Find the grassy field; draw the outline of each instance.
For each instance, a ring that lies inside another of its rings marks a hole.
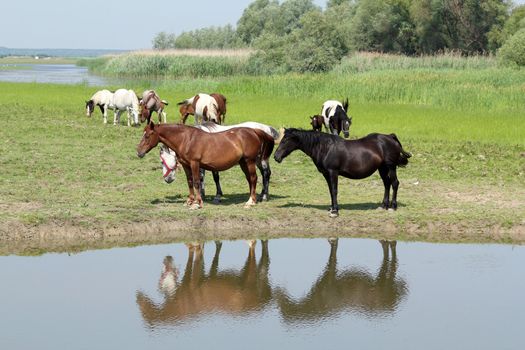
[[[137,158],[135,151],[143,129],[103,125],[99,110],[91,120],[85,116],[84,102],[98,89],[86,86],[0,83],[0,119],[4,125],[0,132],[0,239],[62,237],[76,238],[119,236],[124,242],[134,236],[134,242],[156,242],[166,232],[192,232],[201,239],[273,236],[344,235],[432,241],[525,242],[525,73],[490,67],[477,72],[450,70],[435,72],[421,70],[381,72],[376,70],[350,75],[263,77],[242,77],[162,81],[155,86],[161,97],[171,102],[167,109],[169,123],[178,121],[177,102],[200,91],[221,92],[228,97],[227,125],[252,119],[277,127],[308,127],[309,116],[318,113],[325,99],[349,97],[352,120],[351,137],[360,137],[372,132],[396,133],[406,149],[413,153],[408,167],[400,170],[399,210],[395,213],[377,210],[384,190],[378,174],[360,182],[341,178],[339,192],[340,218],[328,219],[329,194],[324,180],[307,157],[297,151],[280,164],[272,162],[271,200],[248,210],[242,207],[248,196],[248,186],[238,166],[221,174],[224,196],[223,204],[215,205],[208,201],[200,212],[190,211],[182,206],[188,192],[182,172],[171,186],[163,183],[156,149],[142,159]],[[153,85],[134,81],[128,85],[138,92]],[[207,176],[207,194],[214,194],[213,180]]]

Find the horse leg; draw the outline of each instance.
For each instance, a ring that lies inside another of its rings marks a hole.
[[[205,184],[204,180],[205,174],[205,170],[201,168],[199,172],[200,173],[200,177],[201,189],[200,194],[201,192],[201,196],[204,200],[205,196]]]
[[[106,105],[104,105],[102,113],[103,113],[103,120],[104,124],[107,124],[107,116],[108,106]]]
[[[113,125],[120,125],[120,117],[121,111],[118,109],[116,109],[114,115],[114,121]]]
[[[249,184],[250,192],[250,199],[246,202],[244,207],[247,208],[256,204],[256,187],[257,179],[256,166],[254,161],[247,162],[246,160],[242,159],[239,163],[242,169]]]
[[[398,209],[397,208],[397,194],[399,183],[398,179],[397,178],[396,166],[392,166],[389,170],[388,175],[390,179],[392,185],[393,191],[391,204],[391,208],[394,210]]]
[[[130,127],[131,125],[131,113],[129,108],[126,109],[127,115],[127,126]]]
[[[381,208],[386,209],[388,209],[390,204],[389,200],[389,196],[391,183],[391,179],[389,175],[389,170],[387,166],[386,165],[382,165],[378,170],[383,182],[384,186],[384,195],[382,203]]]
[[[271,174],[271,170],[269,164],[268,159],[263,159],[257,162],[257,166],[262,176],[263,188],[259,198],[260,201],[268,201],[269,197],[269,182]]]
[[[221,202],[221,198],[223,194],[220,183],[220,178],[219,173],[218,171],[214,171],[212,172],[214,181],[216,186],[216,195],[214,199],[213,198],[213,203],[217,204]]]
[[[194,191],[196,194],[196,201],[197,202],[192,205],[191,209],[199,209],[203,207],[203,202],[201,194],[200,168],[200,166],[198,162],[193,161],[192,163],[191,161],[191,172],[193,176],[193,187]]]
[[[191,168],[187,167],[188,166],[183,166],[187,178],[187,182],[189,190],[189,195],[187,200],[185,204],[185,206],[192,206],[194,202],[194,196],[193,183],[193,179],[191,171]]]
[[[339,209],[337,201],[338,187],[338,172],[334,170],[326,170],[323,174],[328,185],[330,193],[331,199],[330,217],[334,218],[338,216],[338,211]]]

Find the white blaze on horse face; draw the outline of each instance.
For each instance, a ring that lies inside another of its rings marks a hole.
[[[164,180],[168,183],[174,182],[175,178],[175,170],[177,166],[177,162],[176,153],[165,145],[160,145],[160,158],[162,166]]]

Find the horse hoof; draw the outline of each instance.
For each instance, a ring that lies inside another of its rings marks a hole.
[[[217,204],[221,203],[221,198],[219,197],[215,197],[213,200],[214,205],[215,204]]]
[[[201,209],[201,206],[197,203],[192,204],[189,208],[191,210],[196,210]]]
[[[329,215],[331,219],[332,218],[335,218],[339,216],[338,212],[332,211],[331,211]]]

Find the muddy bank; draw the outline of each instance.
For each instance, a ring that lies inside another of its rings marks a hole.
[[[274,238],[315,237],[356,237],[380,239],[391,239],[411,241],[472,243],[500,243],[525,244],[525,223],[511,227],[487,226],[485,222],[436,222],[424,223],[396,222],[395,218],[389,218],[381,221],[325,219],[321,218],[304,218],[285,220],[259,220],[240,218],[234,219],[230,218],[221,220],[201,218],[194,218],[185,220],[157,221],[134,223],[126,223],[116,226],[101,224],[91,227],[85,227],[68,222],[56,222],[35,226],[14,222],[5,223],[0,226],[0,255],[18,254],[23,255],[36,255],[48,252],[75,252],[84,250],[154,244],[163,244],[173,242]]]

